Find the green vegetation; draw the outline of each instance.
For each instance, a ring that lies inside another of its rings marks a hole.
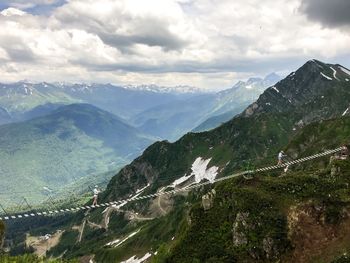
[[[342,172],[333,178],[326,168],[316,179],[313,174],[309,175],[308,170],[290,173],[286,176],[280,177],[259,176],[249,181],[240,178],[219,184],[216,188],[217,195],[215,199],[213,208],[205,212],[199,203],[193,205],[190,213],[191,223],[184,237],[172,250],[166,262],[258,262],[263,261],[272,262],[293,251],[293,243],[302,241],[288,235],[288,217],[291,207],[303,204],[310,210],[317,206],[321,211],[318,216],[324,219],[324,223],[315,219],[319,224],[325,224],[324,228],[330,227],[337,227],[344,219],[343,211],[350,205],[348,184],[350,184],[350,161],[341,161],[336,164]],[[326,249],[319,254],[326,255],[332,251]],[[341,233],[339,239],[334,238],[335,242],[342,242]],[[268,239],[270,246],[266,245]]]
[[[0,190],[6,192],[24,192],[24,196],[32,203],[46,198],[44,187],[52,188],[56,192],[63,187],[68,186],[60,193],[67,194],[67,190],[76,191],[77,185],[92,185],[103,182],[107,178],[95,178],[99,175],[112,177],[102,173],[111,170],[116,171],[131,158],[151,142],[151,138],[143,135],[133,128],[125,124],[113,115],[89,105],[83,104],[62,107],[49,115],[21,123],[12,124],[0,126],[0,177],[1,183]],[[3,196],[9,207],[12,202],[19,202],[12,195]],[[30,189],[31,193],[27,193]]]
[[[57,257],[63,254],[66,250],[71,249],[75,246],[74,245],[77,241],[78,236],[78,232],[76,231],[65,231],[62,235],[60,242],[52,251],[50,254],[54,257]]]
[[[80,99],[74,98],[67,94],[62,90],[57,89],[43,88],[43,90],[36,90],[30,95],[24,93],[24,86],[22,90],[18,87],[18,92],[16,92],[16,87],[14,87],[13,90],[9,90],[7,94],[0,94],[0,105],[5,108],[10,112],[17,113],[21,113],[32,109],[40,105],[43,105],[49,103],[62,103],[67,104],[83,102]]]

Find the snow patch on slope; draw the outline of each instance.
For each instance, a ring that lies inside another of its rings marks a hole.
[[[349,109],[350,108],[347,108],[342,115],[343,116],[344,116],[348,113]]]
[[[324,74],[325,73],[320,72],[321,75],[328,80],[334,80],[332,78]]]
[[[333,77],[337,80],[339,81],[339,80],[336,75],[337,72],[336,71],[333,67],[329,67],[332,69],[333,73]]]
[[[150,184],[147,184],[146,186],[140,189],[136,190],[136,194],[128,199],[117,205],[118,204],[114,204],[110,206],[116,209],[119,209],[124,206],[130,201],[131,201],[140,195],[146,188],[150,186]],[[102,211],[102,214],[104,214],[108,209],[108,207]]]
[[[114,244],[114,247],[118,247],[119,246],[126,241],[137,234],[142,229],[138,229],[138,230],[132,233],[128,236],[122,240],[121,241],[118,239],[110,242],[105,245],[107,246],[113,246]]]
[[[136,194],[138,194],[142,192],[148,187],[150,186],[149,182],[146,186],[140,189],[136,190]],[[136,196],[135,195],[135,197],[136,197]]]
[[[130,201],[134,199],[140,195],[146,188],[150,186],[150,184],[147,184],[146,186],[142,188],[137,190],[135,195],[130,198],[131,199],[126,200],[120,204],[118,205],[114,204],[116,205],[112,205],[113,208],[119,209],[124,206]]]
[[[120,262],[122,263],[141,263],[145,261],[152,256],[150,253],[147,253],[146,255],[139,259],[134,256],[125,261]]]
[[[274,89],[278,94],[279,92],[279,90],[274,86],[271,88]]]
[[[213,166],[208,169],[207,168],[208,165],[211,160],[211,158],[207,159],[206,160],[201,157],[198,157],[194,162],[192,165],[192,173],[189,175],[185,175],[182,177],[176,180],[169,186],[174,187],[188,180],[189,179],[194,176],[195,183],[199,183],[200,182],[204,179],[206,179],[212,182],[214,181],[217,175],[218,171],[218,167],[214,166]]]
[[[341,67],[340,68],[342,71],[350,76],[350,71],[348,69]]]

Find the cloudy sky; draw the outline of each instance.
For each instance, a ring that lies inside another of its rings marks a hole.
[[[0,82],[11,82],[25,79],[37,81],[96,82],[122,84],[138,84],[153,83],[161,85],[189,85],[212,89],[219,89],[229,87],[237,80],[253,76],[262,76],[271,72],[287,73],[302,65],[308,59],[315,58],[327,62],[337,62],[350,68],[350,0],[344,0],[188,0],[0,0]]]

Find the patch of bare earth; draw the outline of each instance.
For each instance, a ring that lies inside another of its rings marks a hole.
[[[163,216],[170,212],[173,206],[173,200],[171,196],[172,195],[160,195],[152,201],[152,202],[149,209],[149,213],[151,217],[156,217]],[[165,189],[163,188],[159,190],[159,192],[163,192]]]
[[[27,235],[26,240],[26,246],[29,247],[29,246],[33,247],[34,251],[34,253],[40,257],[46,256],[47,251],[56,246],[59,242],[64,231],[58,231],[49,238],[40,237]]]
[[[291,207],[288,216],[289,238],[291,241],[293,249],[291,253],[282,262],[292,263],[325,262],[329,262],[338,255],[344,253],[344,248],[350,244],[350,219],[348,213],[344,211],[342,220],[337,224],[329,224],[325,222],[325,207],[313,204],[311,202],[297,206]]]

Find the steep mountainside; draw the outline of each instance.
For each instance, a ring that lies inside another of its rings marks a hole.
[[[236,115],[242,111],[240,110],[239,112],[240,107],[238,105],[237,110],[238,111],[235,110],[229,111],[225,113],[211,117],[210,117],[203,122],[191,131],[196,132],[201,132],[210,130],[215,128],[219,126],[233,118]],[[250,104],[249,102],[248,105]]]
[[[291,136],[307,123],[340,116],[345,113],[349,106],[350,96],[350,84],[345,68],[339,65],[331,65],[316,61],[308,61],[305,65],[272,87],[268,88],[255,103],[251,104],[243,113],[213,131],[196,134],[188,134],[173,144],[162,142],[157,143],[149,147],[144,154],[122,170],[111,182],[108,192],[115,198],[121,193],[116,190],[121,185],[129,184],[131,189],[139,189],[139,182],[154,183],[160,180],[162,185],[168,184],[174,176],[181,177],[190,170],[192,164],[197,157],[211,158],[209,165],[219,166],[220,175],[224,175],[238,168],[242,161],[251,158],[257,160],[275,155],[279,148],[287,143]],[[331,81],[323,76],[332,73],[335,69],[334,77]]]
[[[46,116],[37,118],[24,122],[0,126],[0,177],[2,182],[0,187],[1,191],[10,192],[16,192],[26,190],[27,186],[35,193],[33,198],[40,197],[43,187],[54,188],[60,188],[79,178],[108,171],[112,169],[116,169],[141,153],[143,149],[153,141],[152,137],[146,136],[134,128],[124,123],[114,115],[87,104],[74,104],[60,108]]]
[[[219,184],[215,187],[216,193],[212,200],[211,209],[203,209],[200,198],[191,208],[186,230],[178,235],[178,241],[173,245],[169,245],[166,254],[167,262],[243,262],[336,262],[349,251],[350,240],[348,236],[350,229],[350,206],[347,185],[350,181],[350,168],[349,161],[336,161],[330,166],[328,157],[299,166],[292,167],[286,175],[277,177],[282,172],[261,174],[250,180],[238,179]],[[316,152],[336,147],[348,141],[350,119],[346,118],[313,125],[304,129],[290,142],[290,146],[302,147],[304,151],[298,152],[298,157],[303,156],[308,152],[317,149]],[[287,146],[287,151],[290,155],[295,151]],[[328,141],[328,134],[333,134],[333,139]],[[205,190],[199,193],[204,194],[209,190]],[[313,142],[321,147],[314,147]]]
[[[145,211],[148,204],[143,202],[121,208],[98,209],[86,216],[78,215],[66,228],[66,235],[60,244],[50,251],[50,255],[59,255],[64,249],[68,258],[94,254],[94,262],[118,262],[132,258],[150,257],[152,262],[277,262],[340,262],[348,258],[343,254],[350,251],[350,240],[348,236],[350,229],[350,203],[347,186],[350,182],[350,168],[349,161],[336,161],[329,165],[329,156],[297,166],[291,167],[288,173],[281,177],[281,171],[258,174],[253,179],[247,180],[239,178],[214,185],[215,193],[208,187],[202,187],[187,196],[177,196],[172,203],[167,204],[166,199],[155,199]],[[347,142],[350,135],[350,117],[343,117],[308,125],[296,133],[292,140],[284,147],[288,155],[298,158],[313,153],[333,148]],[[76,242],[79,233],[76,228],[70,228],[73,221],[77,225],[87,219],[87,223],[80,242]],[[167,211],[156,219],[152,212],[156,205]],[[210,192],[209,203],[205,203],[202,198]],[[135,211],[143,211],[147,214],[135,214]],[[264,165],[272,164],[268,160]],[[39,231],[47,231],[45,228]]]
[[[329,118],[342,115],[349,106],[349,83],[350,71],[340,65],[326,64],[316,60],[310,60],[303,67],[292,73],[273,87],[269,89],[260,96],[258,100],[245,110],[242,116],[247,117],[264,113],[268,113],[291,112],[302,115],[301,122],[307,123],[321,119]]]

